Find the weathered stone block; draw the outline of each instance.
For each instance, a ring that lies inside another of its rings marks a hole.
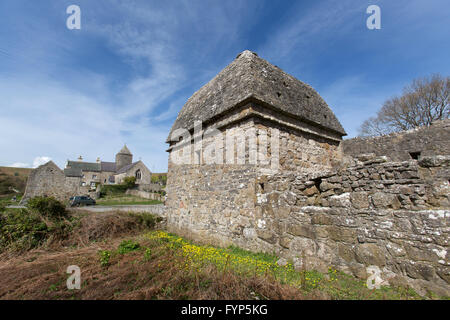
[[[386,260],[384,252],[380,248],[380,247],[375,244],[369,243],[364,243],[358,245],[355,250],[355,257],[358,262],[368,266],[370,265],[383,266],[386,264]]]
[[[383,192],[376,192],[371,196],[373,205],[377,208],[387,208],[398,209],[402,206],[400,202],[395,194],[390,194]]]
[[[335,207],[345,207],[347,208],[351,206],[350,197],[350,193],[342,193],[344,194],[332,196],[329,198],[329,202],[330,206]]]
[[[352,192],[350,195],[350,200],[352,204],[353,207],[357,209],[364,209],[369,208],[368,192]]]
[[[293,235],[307,238],[314,239],[315,239],[315,234],[314,229],[312,226],[308,225],[305,225],[293,224],[288,226],[288,232]]]

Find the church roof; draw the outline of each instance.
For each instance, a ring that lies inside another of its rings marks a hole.
[[[116,170],[116,163],[114,162],[106,162],[102,161],[101,164],[101,171],[111,172],[115,172]]]
[[[137,162],[132,163],[123,167],[118,170],[116,174],[118,174],[123,173],[127,171],[133,167],[138,163],[141,161],[137,161]]]
[[[132,155],[132,154],[129,150],[125,144],[124,147],[120,150],[118,154],[123,154]]]
[[[250,99],[269,105],[283,112],[297,117],[307,122],[312,123],[331,130],[341,135],[346,135],[345,131],[332,111],[327,104],[313,88],[259,57],[254,53],[247,50],[238,55],[236,59],[205,85],[191,96],[181,110],[172,128],[167,141],[170,141],[170,137],[173,131],[179,128],[192,129],[196,120],[205,122],[220,114],[224,113],[242,102]]]
[[[88,162],[76,161],[71,161],[69,160],[66,167],[74,170],[91,171],[96,172],[100,172],[101,170],[101,164],[97,162],[93,163]]]

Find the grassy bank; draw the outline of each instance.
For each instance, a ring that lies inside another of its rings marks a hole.
[[[108,195],[103,197],[96,200],[97,205],[105,206],[124,205],[151,205],[160,204],[163,202],[156,200],[151,200],[138,197],[130,195],[119,194],[117,195]]]
[[[410,288],[387,286],[371,290],[367,288],[366,282],[330,268],[325,274],[312,270],[298,270],[288,261],[281,262],[277,256],[265,253],[253,253],[237,247],[221,248],[194,243],[176,235],[168,233],[162,229],[161,219],[147,213],[126,213],[116,212],[94,213],[86,211],[67,211],[62,204],[52,198],[36,198],[29,201],[28,209],[2,209],[0,220],[0,299],[303,299],[357,299],[361,300],[382,299],[423,299]],[[81,290],[68,290],[66,286],[67,268],[70,264],[80,266],[82,277]],[[431,295],[427,298],[439,298]]]
[[[160,230],[143,232],[136,236],[123,236],[111,238],[111,234],[104,233],[77,247],[63,247],[53,251],[32,250],[5,263],[0,262],[0,271],[4,276],[0,281],[0,299],[259,299],[404,299],[422,299],[413,290],[399,287],[383,287],[378,290],[369,290],[364,282],[332,269],[325,274],[314,271],[295,271],[291,263],[280,267],[276,262],[278,258],[274,255],[250,252],[236,247],[220,248],[199,245]],[[81,290],[69,291],[66,287],[67,274],[65,269],[70,265],[78,265],[82,272]]]

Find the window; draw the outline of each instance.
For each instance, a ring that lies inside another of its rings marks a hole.
[[[95,179],[97,178],[97,175],[93,175],[92,178]]]
[[[409,153],[412,159],[417,160],[418,160],[421,154],[421,152],[411,152]]]
[[[82,186],[86,186],[86,182],[82,182],[81,185]]]
[[[136,180],[140,180],[141,178],[141,173],[140,169],[135,172],[135,176]]]

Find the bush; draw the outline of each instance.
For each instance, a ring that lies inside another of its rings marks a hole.
[[[162,221],[162,217],[157,217],[149,213],[134,213],[130,212],[129,215],[137,220],[137,223],[151,229],[155,227],[156,223],[158,223]]]
[[[126,186],[128,188],[133,188],[135,185],[136,181],[136,177],[132,176],[128,177],[125,177],[122,184]]]
[[[51,219],[59,219],[67,217],[67,212],[64,204],[52,197],[36,197],[28,200],[27,206],[30,210],[39,214],[44,217],[47,217]]]
[[[100,197],[104,197],[108,195],[112,195],[121,194],[125,193],[128,188],[128,186],[126,185],[104,185],[101,187],[100,196]]]
[[[46,239],[48,231],[47,225],[42,221],[40,216],[36,213],[31,213],[24,209],[19,210],[14,210],[6,211],[0,215],[0,252],[12,245],[19,249],[27,249],[36,247],[42,243]]]

